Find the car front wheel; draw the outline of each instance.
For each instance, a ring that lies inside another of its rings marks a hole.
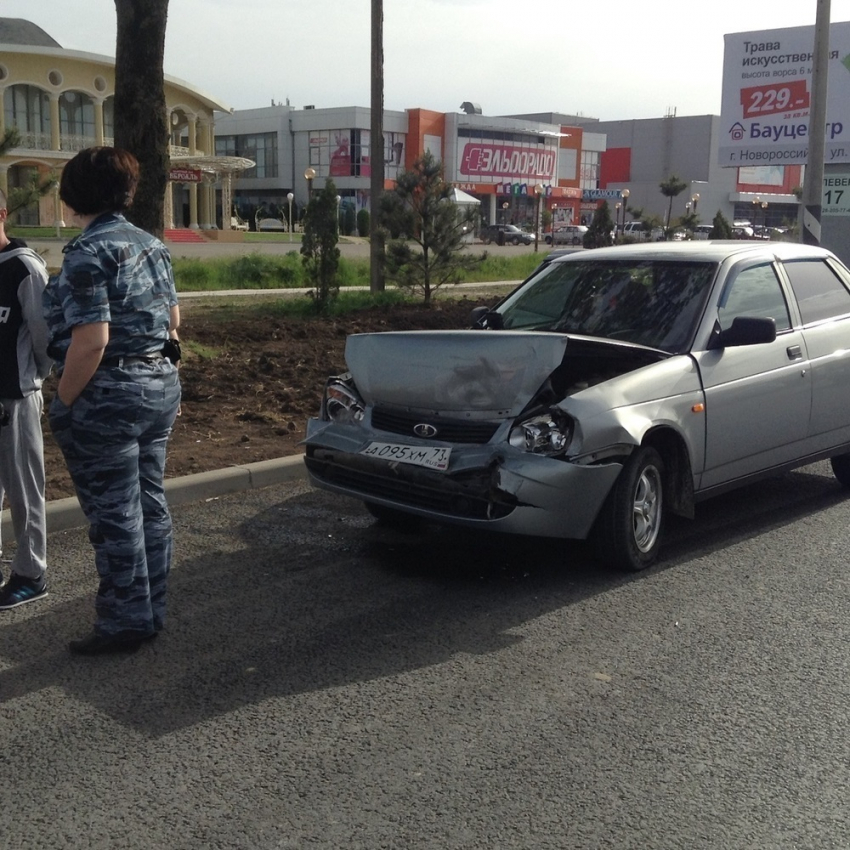
[[[830,461],[833,473],[840,484],[846,488],[850,488],[850,454],[843,454],[831,458]]]
[[[597,557],[604,562],[629,571],[640,571],[650,566],[656,559],[661,540],[664,515],[664,460],[653,447],[644,446],[635,450],[624,466],[597,519],[592,536]]]
[[[518,245],[520,240],[519,239],[518,237],[513,237],[511,241],[514,246]]]

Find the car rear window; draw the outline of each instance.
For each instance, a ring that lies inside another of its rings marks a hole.
[[[827,264],[825,260],[815,259],[785,261],[784,266],[792,285],[800,310],[804,325],[844,315],[850,313],[850,293],[835,273]]]

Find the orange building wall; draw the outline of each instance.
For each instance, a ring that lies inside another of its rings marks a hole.
[[[439,136],[441,140],[441,146],[445,144],[445,113],[416,108],[408,110],[408,130],[405,154],[405,169],[411,169],[415,160],[424,153],[424,137],[428,135]],[[444,150],[440,150],[440,159],[444,158]]]

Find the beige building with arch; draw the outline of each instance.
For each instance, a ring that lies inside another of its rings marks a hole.
[[[0,186],[4,191],[25,185],[35,171],[41,179],[60,173],[65,163],[84,147],[113,144],[114,58],[65,49],[37,25],[22,19],[0,18],[0,93],[3,107],[0,111],[0,138],[8,127],[18,128],[22,144],[0,158]],[[215,161],[214,110],[229,111],[229,107],[180,80],[165,75],[165,92],[173,165],[192,164],[191,180],[170,182],[165,205],[165,225],[209,230],[220,225],[216,210],[216,185],[222,173],[222,164]],[[28,225],[55,225],[63,220],[58,191],[16,214],[18,223]],[[229,193],[230,174],[224,174],[225,195]]]

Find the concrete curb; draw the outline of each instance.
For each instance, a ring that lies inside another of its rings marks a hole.
[[[173,507],[190,502],[206,500],[229,494],[307,478],[302,454],[253,463],[166,480],[165,487],[169,505]],[[49,502],[46,509],[48,533],[86,526],[87,522],[75,496]],[[0,513],[0,524],[3,539],[10,541],[14,539],[9,509]]]

